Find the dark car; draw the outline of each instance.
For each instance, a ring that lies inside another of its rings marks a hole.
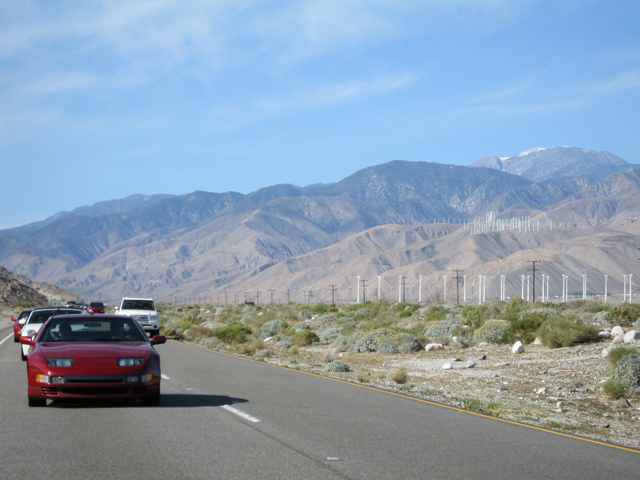
[[[87,308],[87,313],[90,314],[104,314],[105,312],[105,307],[103,303],[101,302],[90,302]]]
[[[150,340],[136,321],[128,317],[112,315],[84,314],[52,317],[42,327],[35,338],[21,337],[20,342],[33,348],[27,359],[28,393],[29,407],[46,406],[46,399],[140,399],[143,404],[156,405],[160,402],[160,385],[161,379],[160,356],[153,346],[167,342],[165,336],[155,336]]]
[[[18,316],[19,317],[10,319],[15,322],[13,327],[14,333],[14,342],[18,344],[22,329],[28,317],[32,310],[23,310]]]

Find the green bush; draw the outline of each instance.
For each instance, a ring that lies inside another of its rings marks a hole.
[[[537,331],[537,335],[541,340],[543,345],[550,348],[568,347],[578,343],[585,343],[597,340],[599,329],[595,327],[577,323],[573,323],[566,319],[558,316],[550,316],[540,327]]]
[[[525,344],[531,343],[535,340],[537,331],[549,316],[549,312],[535,311],[531,311],[526,313],[522,312],[518,317],[510,321],[510,327],[512,334],[520,339]]]
[[[293,335],[293,344],[300,346],[306,346],[311,345],[319,341],[319,338],[316,333],[311,330],[305,330],[297,332]]]
[[[640,319],[640,305],[636,304],[629,304],[625,303],[623,304],[617,305],[610,310],[607,315],[607,321],[612,325],[630,326]]]
[[[488,321],[475,331],[474,338],[479,342],[484,342],[501,344],[509,342],[512,338],[511,335],[510,324],[507,320],[494,319]]]
[[[311,306],[310,310],[311,312],[321,314],[329,312],[329,306],[323,303],[319,303],[312,306]]]
[[[232,322],[226,326],[213,331],[214,336],[223,342],[228,344],[237,343],[243,343],[247,340],[248,336],[252,334],[252,330],[248,327],[238,322]]]
[[[473,328],[478,328],[488,320],[496,317],[500,313],[498,308],[488,305],[481,305],[479,306],[465,306],[462,313],[463,318],[465,318],[465,324]]]
[[[628,355],[635,354],[640,354],[640,352],[637,348],[625,346],[617,346],[619,347],[612,348],[608,354],[607,358],[613,370],[616,368],[620,360]]]
[[[615,379],[611,379],[602,386],[603,391],[611,398],[615,400],[622,398],[626,398],[629,394],[628,390],[622,382]]]

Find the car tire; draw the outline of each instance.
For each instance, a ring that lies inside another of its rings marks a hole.
[[[21,359],[22,361],[26,361],[28,356],[24,355],[23,349],[22,351],[22,347],[20,351]]]
[[[28,406],[31,407],[42,407],[46,406],[46,399],[30,397],[28,397]]]
[[[159,335],[159,330],[151,330],[149,333],[149,337],[152,338],[157,335]]]
[[[14,336],[14,343],[19,343],[19,338],[18,338]]]
[[[142,402],[143,405],[150,406],[155,406],[159,405],[160,401],[160,394],[159,392],[157,393],[149,396],[143,397]]]

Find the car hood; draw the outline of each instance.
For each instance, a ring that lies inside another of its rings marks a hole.
[[[38,344],[40,351],[45,358],[72,358],[76,359],[87,358],[95,359],[102,358],[133,357],[145,357],[151,348],[147,342],[46,342]]]

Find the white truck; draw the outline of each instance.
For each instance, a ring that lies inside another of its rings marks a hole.
[[[160,318],[158,313],[162,309],[156,309],[154,300],[150,298],[141,298],[123,297],[119,306],[115,307],[118,314],[128,316],[132,318],[152,337],[159,334],[160,324]]]

